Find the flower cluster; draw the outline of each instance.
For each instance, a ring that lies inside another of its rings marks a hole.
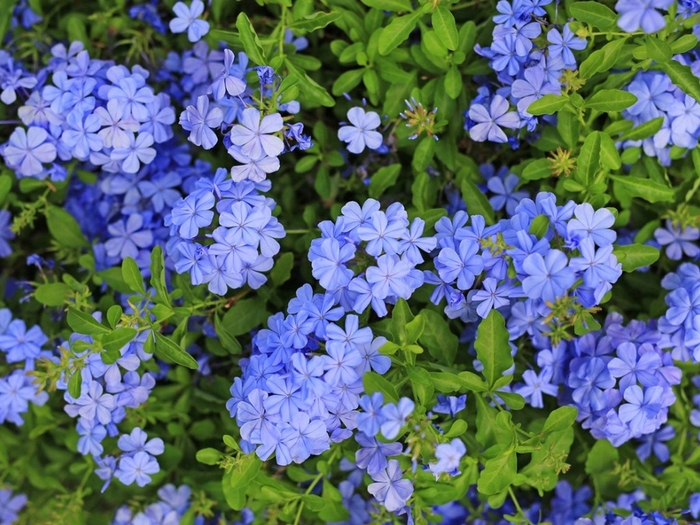
[[[674,360],[700,362],[700,269],[697,265],[689,263],[682,263],[675,272],[667,274],[662,281],[662,287],[669,291],[665,298],[667,309],[664,316],[660,319],[658,329],[666,338],[665,344],[667,348],[671,348]]]
[[[313,275],[324,289],[347,311],[363,312],[370,306],[379,317],[387,315],[387,304],[395,304],[399,298],[408,299],[424,282],[423,273],[415,267],[425,261],[422,252],[429,252],[436,247],[436,239],[423,236],[425,222],[419,218],[409,221],[406,211],[400,203],[391,204],[386,211],[381,211],[379,202],[369,198],[361,206],[354,201],[344,205],[336,222],[326,221],[320,222],[321,238],[313,239],[309,253]]]
[[[493,41],[490,47],[476,47],[477,52],[489,59],[491,68],[495,71],[502,86],[494,92],[486,85],[479,88],[479,94],[472,101],[466,116],[465,129],[469,130],[471,138],[478,142],[517,143],[517,138],[507,136],[503,128],[515,130],[524,127],[533,132],[539,120],[526,110],[532,103],[548,94],[559,95],[562,89],[562,73],[566,70],[576,70],[577,64],[573,52],[586,48],[586,41],[573,33],[568,23],[561,28],[552,26],[547,30],[545,46],[534,43],[542,35],[546,12],[543,7],[551,1],[527,2],[500,0],[497,5],[498,15],[493,17],[496,26],[493,31]],[[511,104],[517,107],[517,111],[510,111]]]
[[[73,159],[84,162],[110,173],[135,174],[144,165],[151,163],[157,154],[152,145],[166,142],[171,136],[175,115],[168,96],[164,94],[156,95],[147,82],[150,73],[137,65],[131,70],[108,61],[92,59],[80,43],[73,43],[68,50],[61,43],[52,48],[52,59],[47,67],[36,76],[28,75],[8,61],[2,101],[9,104],[15,101],[17,88],[32,89],[23,100],[24,104],[17,111],[25,127],[16,128],[7,144],[2,146],[2,154],[6,162],[19,177],[49,178],[63,181],[67,173],[65,168],[57,159],[65,163]]]
[[[467,323],[486,317],[491,309],[503,309],[509,312],[508,328],[513,339],[527,332],[532,337],[542,336],[546,324],[559,317],[575,314],[577,309],[590,309],[599,304],[621,274],[621,267],[611,249],[617,234],[611,229],[615,217],[606,209],[595,210],[588,204],[577,205],[572,201],[557,207],[554,194],[542,192],[533,200],[523,198],[515,208],[513,216],[492,226],[486,226],[483,216],[457,212],[453,219],[441,218],[436,225],[439,252],[435,259],[436,273],[426,271],[425,281],[436,286],[430,298],[435,305],[446,299],[445,313],[451,318],[459,317]]]
[[[257,183],[246,180],[237,183],[227,178],[227,171],[219,168],[213,178],[203,177],[198,180],[189,195],[174,204],[171,215],[166,218],[166,224],[170,226],[171,237],[166,246],[166,251],[174,263],[177,273],[189,273],[193,285],[208,283],[208,289],[213,293],[224,295],[229,288],[236,289],[247,283],[253,290],[258,288],[268,280],[262,273],[272,268],[273,262],[272,257],[279,252],[280,246],[276,239],[285,237],[284,228],[272,214],[275,204],[274,200],[265,197],[258,192],[270,190],[269,180]],[[200,234],[200,230],[212,227],[211,234]]]
[[[656,157],[664,167],[671,164],[671,150],[673,146],[681,148],[693,149],[697,146],[700,135],[700,104],[672,83],[670,78],[664,72],[639,72],[625,89],[637,97],[637,101],[623,112],[624,116],[638,126],[658,118],[662,119],[660,129],[651,136],[643,140],[629,140],[622,143],[622,148],[641,148],[647,156]],[[675,57],[682,63],[689,65],[696,71],[700,71],[700,60],[689,55]]]
[[[120,349],[114,359],[106,359],[106,352],[94,352],[92,336],[74,334],[64,344],[64,355],[74,355],[67,360],[83,369],[72,372],[81,376],[80,395],[74,398],[68,391],[68,381],[59,381],[58,388],[66,390],[64,397],[66,402],[65,411],[70,417],[77,418],[76,428],[79,435],[78,450],[82,455],[91,455],[97,462],[96,474],[105,481],[102,491],[106,490],[114,476],[127,486],[135,482],[140,488],[151,482],[151,475],[158,473],[160,468],[155,456],[164,453],[164,442],[159,438],[147,440],[147,434],[139,427],[134,428],[130,434],[121,434],[118,425],[125,420],[128,408],[137,408],[146,402],[156,382],[155,377],[149,372],[138,373],[141,362],[151,359],[152,355],[146,352],[144,346],[151,331],[145,330]],[[119,436],[117,445],[122,454],[117,458],[111,455],[103,456],[105,449],[102,442],[108,437],[112,438]]]
[[[37,360],[51,357],[53,352],[41,349],[48,343],[48,339],[39,326],[33,326],[28,330],[25,323],[22,319],[13,319],[10,309],[2,308],[0,312],[0,356],[14,368],[8,375],[0,378],[0,424],[8,421],[21,426],[24,422],[22,414],[29,410],[29,403],[41,406],[48,401],[48,393],[40,391],[34,383],[32,373],[35,369]]]

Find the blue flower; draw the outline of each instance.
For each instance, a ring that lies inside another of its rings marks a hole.
[[[0,523],[10,525],[18,519],[19,512],[23,509],[27,502],[27,496],[23,494],[18,494],[13,496],[12,490],[8,489],[0,489]]]
[[[656,241],[662,246],[666,247],[665,253],[671,260],[680,260],[684,254],[688,257],[695,258],[700,252],[700,247],[695,243],[700,237],[700,229],[691,226],[687,226],[681,230],[680,226],[676,226],[668,219],[664,228],[657,228],[654,233]]]
[[[382,414],[384,417],[384,421],[381,425],[381,430],[382,434],[386,439],[391,440],[395,439],[411,414],[415,408],[415,404],[410,398],[402,397],[397,404],[389,403],[382,408]]]
[[[376,260],[376,266],[369,267],[366,272],[366,281],[370,285],[373,296],[379,299],[385,299],[390,296],[400,297],[405,299],[409,298],[414,288],[410,282],[413,267],[407,260],[402,259],[395,255],[383,255]],[[420,284],[422,284],[422,273]]]
[[[550,43],[548,47],[549,53],[553,58],[562,57],[565,67],[572,68],[576,68],[576,60],[571,50],[584,50],[587,44],[585,39],[577,37],[571,30],[568,23],[564,25],[562,34],[555,28],[550,29],[546,37]]]
[[[172,225],[179,226],[179,235],[185,239],[190,239],[198,235],[199,229],[210,225],[213,219],[214,214],[211,210],[215,203],[214,195],[210,192],[203,192],[190,195],[183,200],[177,202],[173,208],[172,213]]]
[[[108,226],[108,231],[111,237],[105,244],[107,254],[111,257],[118,257],[122,259],[129,257],[136,259],[139,253],[139,248],[143,249],[148,248],[153,244],[153,232],[149,229],[144,227],[144,220],[141,214],[135,213],[130,215],[126,221],[120,220]]]
[[[23,320],[16,319],[11,322],[0,336],[0,350],[6,353],[7,362],[12,363],[19,362],[27,360],[31,362],[40,356],[42,346],[48,342],[48,338],[43,332],[39,326],[32,326],[28,331]]]
[[[221,100],[227,95],[235,97],[243,93],[246,89],[246,81],[237,76],[238,71],[234,67],[234,53],[228,49],[224,49],[224,65],[222,70],[209,87],[207,91],[208,94],[213,94],[215,100]]]
[[[368,486],[367,490],[371,494],[391,512],[397,511],[404,507],[407,501],[413,493],[413,485],[408,479],[402,479],[403,473],[397,460],[390,460],[386,469],[376,474],[371,476],[374,482]]]
[[[187,140],[198,146],[202,146],[205,149],[210,149],[214,147],[218,141],[218,137],[211,128],[215,128],[221,125],[223,118],[222,110],[218,107],[209,108],[209,99],[205,95],[201,95],[197,98],[196,107],[191,105],[187,107],[180,117],[180,125],[186,130],[191,132]]]
[[[26,132],[24,128],[19,127],[14,130],[2,153],[8,166],[17,171],[19,175],[30,177],[40,175],[44,170],[42,163],[53,162],[57,155],[56,147],[49,141],[48,133],[42,128],[31,125]]]
[[[114,474],[123,484],[130,485],[135,482],[140,488],[151,482],[151,476],[159,472],[160,467],[156,459],[152,456],[145,452],[141,451],[131,456],[127,455],[121,457],[118,467]]]
[[[271,157],[278,157],[285,148],[282,139],[272,134],[282,130],[284,126],[284,121],[279,113],[274,113],[261,118],[260,111],[253,107],[249,107],[242,111],[238,123],[231,130],[229,136],[232,143],[240,147],[240,153],[254,160],[260,159],[264,155]]]
[[[375,112],[371,111],[367,112],[361,107],[354,107],[347,111],[347,117],[351,125],[341,126],[338,131],[338,138],[342,141],[348,144],[347,148],[351,153],[360,154],[366,147],[372,150],[376,150],[382,145],[383,137],[376,129],[380,126],[381,122],[379,115]]]
[[[383,396],[380,392],[376,392],[369,396],[365,395],[360,398],[359,405],[362,410],[356,417],[356,423],[358,430],[371,437],[375,436],[379,433],[380,429],[385,422],[386,418],[382,409],[383,401]]]
[[[474,282],[476,276],[483,271],[484,265],[482,257],[478,254],[479,246],[476,242],[470,239],[465,239],[460,242],[458,247],[459,253],[451,248],[443,248],[435,260],[435,266],[441,278],[447,283],[453,283],[456,279],[459,290],[468,290]]]
[[[481,142],[488,140],[492,142],[503,143],[507,142],[507,137],[501,127],[513,129],[517,129],[520,125],[520,119],[516,112],[509,112],[509,105],[508,101],[499,95],[495,95],[492,100],[488,109],[483,104],[472,104],[469,110],[469,118],[476,123],[469,131],[471,137],[474,141]]]
[[[515,392],[523,396],[530,405],[534,408],[544,408],[542,393],[556,397],[558,390],[557,386],[550,383],[553,373],[552,369],[545,368],[538,374],[531,370],[526,370],[522,375],[525,385],[521,385],[515,388]]]
[[[310,256],[312,267],[312,275],[318,280],[322,287],[328,290],[335,290],[347,285],[353,277],[353,272],[345,266],[345,263],[353,259],[356,251],[355,246],[351,244],[345,244],[341,245],[336,239],[330,238],[323,240],[319,247],[319,251],[318,255],[311,258],[311,251]]]
[[[670,425],[666,425],[659,430],[651,434],[644,436],[643,443],[635,450],[640,461],[645,462],[651,455],[652,451],[659,461],[666,463],[670,457],[670,452],[668,447],[665,442],[675,438],[675,429]],[[692,495],[691,497],[691,509],[692,507]],[[698,515],[693,516],[697,518]]]
[[[169,24],[170,30],[174,33],[182,33],[187,31],[188,40],[193,43],[198,41],[209,32],[210,26],[208,22],[198,19],[204,10],[204,3],[200,0],[193,0],[189,7],[183,2],[178,2],[173,6],[173,10],[177,17],[172,19]]]
[[[446,396],[439,394],[437,397],[437,402],[433,409],[434,412],[444,414],[448,414],[452,417],[455,417],[457,413],[466,408],[466,401],[467,397],[466,395],[456,396]]]
[[[12,240],[15,236],[11,229],[11,220],[12,218],[10,212],[6,210],[0,210],[0,257],[7,257],[12,253],[12,249],[10,245],[7,241]]]
[[[156,157],[156,150],[150,147],[154,144],[154,137],[149,133],[139,133],[135,139],[133,135],[129,135],[129,143],[126,147],[120,148],[115,148],[111,153],[110,158],[114,161],[121,162],[121,169],[126,173],[137,173],[141,167],[140,163],[147,164],[151,163]]]
[[[616,11],[621,15],[617,22],[618,26],[624,31],[632,33],[640,29],[646,33],[656,33],[665,27],[666,23],[662,14],[656,10],[661,9],[665,10],[669,8],[674,0],[618,0],[615,6]]]
[[[524,294],[532,298],[540,298],[545,301],[553,303],[559,297],[565,294],[574,283],[576,279],[575,271],[567,266],[568,260],[565,254],[558,250],[552,250],[543,257],[538,253],[534,253],[528,256],[523,263],[523,270],[527,276],[522,282]]]
[[[628,403],[621,406],[619,410],[619,416],[621,421],[628,423],[630,428],[635,436],[639,436],[653,431],[659,427],[662,421],[657,419],[662,409],[670,405],[675,400],[675,396],[671,395],[661,386],[655,386],[642,390],[638,385],[632,385],[624,391],[624,398]]]
[[[128,454],[135,454],[142,451],[152,455],[161,455],[164,451],[164,441],[160,438],[154,438],[147,441],[147,435],[141,428],[136,427],[128,434],[121,435],[118,440],[118,445],[119,449]]]
[[[466,454],[466,447],[460,439],[455,438],[449,443],[441,443],[436,446],[435,455],[439,462],[435,463],[429,463],[428,468],[435,476],[437,480],[442,472],[452,475],[458,474],[459,465],[462,457]]]

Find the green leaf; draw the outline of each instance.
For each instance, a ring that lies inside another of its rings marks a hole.
[[[604,112],[618,112],[628,108],[638,101],[637,97],[629,92],[617,89],[601,89],[585,101],[584,108],[593,109]]]
[[[268,315],[264,301],[255,297],[254,299],[243,299],[234,304],[223,317],[222,324],[233,337],[246,334],[263,323],[267,319]]]
[[[290,279],[292,270],[294,265],[294,254],[291,252],[285,252],[277,261],[270,273],[270,276],[275,286],[282,285]]]
[[[576,176],[585,187],[590,187],[593,183],[596,173],[600,167],[600,158],[601,140],[602,132],[596,131],[592,131],[585,139],[577,160],[577,167]]]
[[[379,392],[383,394],[385,402],[391,402],[395,403],[399,401],[399,396],[395,386],[381,375],[371,371],[365,373],[362,378],[363,387],[365,392],[370,395],[375,392]]]
[[[80,397],[81,393],[82,377],[82,370],[76,370],[69,379],[68,384],[68,392],[72,397],[76,399]]]
[[[391,320],[389,324],[389,330],[393,337],[394,342],[404,345],[408,343],[407,326],[415,317],[412,313],[405,299],[402,298],[398,300],[391,313]]]
[[[344,93],[348,93],[353,89],[358,86],[362,79],[365,69],[356,69],[343,72],[333,83],[331,91],[334,96],[339,96]]]
[[[452,425],[446,433],[445,431],[444,437],[447,439],[451,439],[463,435],[466,431],[468,427],[467,422],[461,419],[456,419]]]
[[[236,27],[238,30],[242,45],[246,53],[251,60],[258,65],[267,65],[268,63],[264,51],[252,24],[245,12],[240,12],[236,20]]]
[[[646,49],[649,57],[658,63],[666,62],[670,60],[673,54],[671,46],[667,43],[650,35],[646,35]]]
[[[458,69],[454,65],[450,67],[445,75],[444,80],[445,91],[448,96],[453,100],[458,98],[462,91],[463,87],[463,83],[461,75]]]
[[[67,284],[56,282],[58,283],[46,283],[39,285],[33,295],[38,302],[47,306],[60,306],[64,303],[71,291],[71,289]]]
[[[557,116],[557,130],[564,141],[569,148],[574,148],[578,144],[580,131],[580,124],[577,115],[570,111],[560,111]]]
[[[259,472],[263,462],[254,454],[241,455],[239,462],[232,470],[231,485],[232,488],[248,488]]]
[[[113,305],[108,309],[107,314],[107,318],[109,325],[113,328],[115,328],[119,322],[123,313],[122,307],[119,305]]]
[[[60,246],[70,248],[80,248],[89,246],[82,233],[79,225],[70,213],[60,207],[49,205],[46,210],[46,216],[48,229],[52,236]]]
[[[459,342],[458,336],[451,331],[449,325],[444,316],[432,310],[423,309],[419,314],[425,319],[425,324],[423,332],[419,339],[420,344],[427,349],[431,356],[443,365],[451,366],[453,364],[457,354]]]
[[[161,359],[166,358],[175,363],[194,370],[198,369],[198,363],[189,353],[180,347],[177,343],[157,332],[153,332],[155,336],[155,347],[156,353]]]
[[[534,218],[528,230],[530,234],[535,235],[538,239],[542,239],[547,232],[549,228],[551,223],[550,219],[547,215],[541,214]]]
[[[603,473],[610,472],[619,458],[619,454],[616,448],[608,441],[604,439],[596,441],[592,448],[588,454],[585,466],[585,470],[587,474],[592,475]]]
[[[617,20],[617,14],[601,3],[592,1],[586,1],[584,2],[576,2],[570,5],[570,13],[579,21],[589,24],[604,31],[614,28]]]
[[[165,277],[164,258],[162,249],[159,245],[155,245],[151,254],[151,263],[150,267],[151,273],[150,284],[156,291],[159,298],[169,305],[171,304],[167,289]]]
[[[617,176],[611,175],[610,178],[614,181],[615,187],[615,192],[619,191],[623,191],[631,197],[638,197],[652,203],[659,202],[671,202],[674,198],[674,189],[649,179],[643,179],[631,176]]]
[[[126,328],[119,328],[112,332],[103,336],[101,340],[104,351],[111,351],[120,350],[134,339],[138,333],[136,329],[124,327]]]
[[[538,159],[528,164],[523,170],[521,178],[524,180],[538,180],[551,177],[552,175],[550,167],[550,163],[548,159],[544,158],[542,159]]]
[[[390,11],[394,12],[405,11],[412,11],[412,6],[410,0],[361,0],[363,4],[367,5],[369,7],[375,8],[384,11]]]
[[[218,464],[221,459],[223,458],[223,454],[219,451],[213,448],[205,448],[197,451],[195,457],[197,461],[203,464],[211,466]]]
[[[242,347],[236,338],[227,331],[218,315],[214,315],[214,322],[215,330],[224,349],[230,353],[236,355],[241,353]]]
[[[122,263],[122,274],[124,281],[132,291],[145,295],[145,288],[143,282],[143,277],[137,264],[132,257],[126,257]]]
[[[239,511],[245,507],[246,503],[246,487],[240,487],[234,488],[231,481],[234,477],[234,472],[226,472],[222,478],[222,491],[227,504],[234,510]]]
[[[643,244],[629,244],[631,245],[617,246],[614,248],[613,253],[621,264],[624,272],[632,272],[639,268],[651,265],[657,261],[660,255],[660,251],[655,247]]]
[[[669,76],[672,82],[684,92],[700,103],[700,79],[694,74],[689,66],[683,65],[671,59],[670,61],[660,64],[661,69]]]
[[[336,11],[332,11],[328,13],[318,12],[306,16],[301,19],[295,21],[287,27],[292,30],[299,31],[312,32],[325,27],[337,20],[342,16],[342,12]]]
[[[604,168],[611,170],[618,170],[621,166],[621,160],[620,155],[614,142],[607,133],[601,131],[600,138],[600,165]]]
[[[442,42],[448,49],[453,51],[457,49],[459,42],[457,29],[454,16],[448,9],[441,5],[440,5],[432,12],[432,24],[433,28]]]
[[[504,401],[507,406],[513,410],[521,410],[525,405],[525,401],[522,395],[512,392],[497,392],[497,395]]]
[[[478,324],[476,339],[474,345],[479,360],[483,365],[483,374],[489,386],[493,386],[494,384],[513,363],[508,332],[505,327],[505,322],[503,316],[496,310],[491,310],[488,316]]]
[[[395,184],[401,171],[402,165],[397,163],[380,168],[371,178],[369,188],[369,194],[371,198],[377,199],[389,188]]]
[[[380,55],[387,55],[405,41],[407,40],[410,34],[415,28],[418,21],[422,16],[422,11],[394,18],[382,31],[379,38],[378,49]]]
[[[569,98],[559,95],[548,94],[530,104],[527,109],[527,112],[535,116],[548,115],[552,114],[562,109],[566,104]]]
[[[517,472],[517,456],[512,452],[508,451],[497,457],[486,461],[484,465],[484,469],[481,473],[477,484],[477,488],[480,493],[489,495],[499,493],[509,487]]]
[[[430,377],[435,388],[438,392],[447,393],[459,392],[463,385],[458,375],[450,373],[438,372],[430,372]]]
[[[109,333],[111,330],[97,321],[89,314],[68,306],[67,322],[74,332],[87,335],[93,335]]]
[[[436,142],[433,137],[425,136],[420,141],[414,152],[412,163],[412,167],[418,172],[424,172],[434,157],[435,147]]]
[[[290,60],[285,60],[285,64],[289,70],[291,74],[295,74],[300,78],[299,87],[300,91],[308,101],[328,107],[332,107],[335,105],[335,101],[326,90],[310,77],[306,72],[295,65]]]
[[[556,409],[550,413],[546,420],[543,428],[541,432],[542,434],[562,431],[571,427],[574,423],[578,414],[578,412],[576,408],[569,406],[564,406]]]
[[[653,119],[649,120],[625,133],[621,136],[619,140],[633,140],[633,141],[646,139],[656,134],[661,128],[665,117],[658,117]]]
[[[484,218],[487,225],[494,224],[494,211],[485,194],[477,187],[475,183],[470,180],[465,178],[462,182],[460,187],[463,199],[467,205],[470,215],[482,215]]]
[[[12,186],[12,178],[8,174],[0,175],[0,206],[4,203],[11,190]]]
[[[463,387],[473,392],[484,392],[488,389],[488,385],[477,375],[472,372],[466,371],[462,371],[458,375]]]

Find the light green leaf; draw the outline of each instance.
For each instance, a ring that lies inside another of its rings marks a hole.
[[[593,183],[595,175],[600,167],[600,153],[602,132],[596,131],[592,131],[585,139],[577,160],[577,167],[576,176],[585,187],[590,187]]]
[[[579,21],[586,23],[605,31],[611,29],[615,26],[617,19],[617,14],[606,6],[598,2],[589,1],[583,2],[576,2],[570,5],[569,9],[571,14]]]
[[[48,229],[52,236],[60,246],[71,248],[78,248],[87,247],[88,243],[83,235],[79,225],[70,213],[60,207],[49,205],[46,210],[46,216]]]
[[[667,43],[660,39],[650,35],[646,35],[646,49],[649,57],[658,63],[666,62],[671,59],[673,52],[671,46]]]
[[[449,325],[444,316],[432,310],[423,309],[420,314],[425,320],[425,324],[423,332],[419,339],[420,344],[425,347],[433,358],[443,365],[451,366],[454,362],[457,353],[459,342],[458,336],[451,331]]]
[[[67,322],[74,332],[87,335],[93,335],[109,333],[111,330],[97,321],[89,314],[76,309],[72,307],[68,307]]]
[[[541,432],[542,434],[562,431],[571,427],[574,423],[578,414],[578,412],[576,408],[569,406],[564,406],[556,409],[549,414],[546,420],[543,428]]]
[[[412,11],[413,9],[410,0],[361,0],[363,4],[367,5],[369,7],[375,8],[384,11],[400,12],[401,11]]]
[[[694,74],[689,66],[683,65],[671,59],[670,61],[660,64],[662,69],[670,78],[672,82],[684,92],[700,103],[700,79]]]
[[[132,291],[145,295],[145,288],[143,282],[143,277],[137,264],[132,257],[126,257],[122,263],[122,276],[125,282]]]
[[[159,298],[166,304],[170,305],[170,299],[167,291],[167,287],[165,277],[164,258],[162,249],[159,245],[155,245],[151,254],[151,262],[150,267],[151,273],[150,284],[156,291]]]
[[[601,139],[600,146],[600,163],[601,167],[611,170],[618,170],[621,166],[621,160],[620,155],[614,142],[607,133],[601,131],[600,138]]]
[[[614,182],[616,194],[618,190],[624,191],[631,197],[638,197],[652,203],[659,202],[671,202],[674,198],[674,191],[673,189],[652,180],[639,178],[631,176],[615,176],[611,175],[610,177]]]
[[[422,11],[394,18],[382,31],[378,43],[378,50],[380,55],[387,55],[405,41],[407,40],[410,34],[415,28],[418,21],[422,16]]]
[[[563,96],[551,94],[545,95],[528,106],[527,111],[529,113],[536,116],[553,114],[561,109],[566,105],[568,98]]]
[[[317,12],[295,21],[289,25],[289,29],[299,31],[312,32],[325,27],[337,20],[342,16],[342,12],[336,11],[332,11],[327,13],[321,12]]]
[[[639,268],[650,265],[657,261],[660,255],[660,251],[655,247],[643,244],[629,244],[631,245],[615,246],[613,253],[621,264],[624,272],[632,272]]]
[[[110,333],[103,336],[101,340],[104,351],[112,351],[119,350],[131,342],[136,336],[138,332],[134,328],[119,328]]]
[[[482,215],[484,218],[487,225],[494,224],[494,211],[485,194],[477,187],[475,183],[465,177],[461,184],[461,189],[462,197],[466,204],[470,215]]]
[[[371,371],[365,373],[362,378],[363,387],[365,392],[369,395],[376,392],[379,392],[383,394],[385,402],[389,402],[396,403],[400,399],[395,386],[381,375]]]
[[[625,133],[620,138],[620,140],[631,140],[633,141],[646,139],[656,134],[661,128],[665,117],[658,117],[653,119],[649,120]]]
[[[484,469],[481,473],[477,484],[477,488],[480,493],[489,495],[499,493],[509,487],[517,472],[517,456],[513,452],[508,451],[497,457],[489,460],[484,465]]]
[[[458,37],[458,33],[454,17],[452,13],[448,9],[441,5],[440,5],[432,12],[432,25],[435,31],[442,42],[448,49],[453,51],[457,49],[459,42]]]
[[[542,159],[538,159],[528,164],[524,169],[521,176],[522,180],[536,180],[548,178],[552,176],[549,159],[544,158]]]
[[[67,298],[71,291],[71,289],[67,284],[57,282],[55,283],[45,283],[38,286],[33,295],[33,296],[38,302],[47,306],[61,306]]]
[[[589,109],[593,109],[604,112],[618,112],[628,108],[638,101],[637,97],[629,92],[618,89],[602,89],[586,100],[584,107]]]

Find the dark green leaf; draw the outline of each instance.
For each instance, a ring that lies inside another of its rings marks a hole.
[[[684,92],[700,103],[700,80],[693,72],[689,66],[683,65],[671,59],[670,61],[660,64],[661,68],[670,78],[672,82]]]
[[[155,349],[156,353],[161,359],[165,358],[175,363],[194,370],[198,369],[198,363],[189,353],[180,347],[177,343],[157,332],[154,332],[155,338]]]
[[[362,79],[365,69],[355,69],[343,72],[333,83],[331,91],[334,96],[339,96],[345,93],[349,93],[353,89],[358,86]]]
[[[620,140],[631,140],[633,141],[646,139],[656,134],[661,128],[665,117],[658,117],[653,119],[649,120],[625,133],[620,138]]]
[[[474,346],[476,350],[478,359],[484,367],[483,374],[488,384],[492,386],[513,363],[513,359],[509,342],[509,334],[505,327],[505,322],[503,316],[496,310],[491,310],[488,316],[479,323],[477,330],[477,334]]]
[[[162,250],[160,246],[156,244],[151,254],[151,263],[150,267],[151,273],[150,284],[156,291],[159,298],[167,304],[171,304],[167,290],[165,277],[164,258]]]
[[[264,51],[256,33],[248,17],[244,12],[240,12],[236,20],[236,27],[238,30],[242,45],[246,53],[251,60],[258,65],[267,65],[268,63]]]
[[[426,309],[421,311],[420,315],[425,319],[425,326],[419,341],[428,351],[433,358],[443,365],[451,366],[454,362],[457,353],[459,341],[458,337],[451,331],[449,325],[444,316],[435,311]]]
[[[415,12],[415,13],[393,18],[389,25],[383,29],[379,38],[378,49],[380,55],[387,55],[402,43],[407,40],[410,34],[415,28],[418,21],[422,16],[422,12]]]
[[[234,304],[224,316],[222,320],[222,324],[233,337],[246,334],[263,323],[268,318],[268,313],[265,307],[265,303],[260,299],[257,298],[253,299],[243,299]]]
[[[394,12],[405,11],[410,11],[413,9],[410,0],[361,0],[363,4],[367,5],[369,7],[375,8],[384,11],[390,11]]]
[[[576,176],[585,187],[590,187],[593,183],[596,173],[600,168],[600,158],[601,140],[602,132],[597,131],[593,131],[586,136],[577,160],[578,168],[576,172]]]
[[[447,393],[459,392],[463,385],[458,375],[450,373],[436,372],[431,372],[430,374],[433,385],[438,392]]]
[[[570,12],[577,20],[591,25],[605,31],[611,29],[615,26],[617,19],[617,14],[606,6],[600,3],[592,1],[587,1],[583,2],[576,2],[570,5]]]
[[[82,370],[76,370],[69,379],[68,384],[68,392],[70,396],[76,399],[80,397],[81,393],[82,377]]]
[[[331,23],[339,19],[342,15],[342,13],[338,11],[332,11],[328,13],[317,12],[307,16],[290,24],[289,29],[299,31],[312,32],[325,27]]]
[[[541,159],[538,159],[528,164],[522,172],[522,180],[537,180],[551,177],[552,173],[550,167],[550,161],[545,158]]]
[[[541,432],[543,433],[557,432],[562,431],[572,426],[576,419],[578,412],[576,408],[569,406],[564,406],[556,409],[549,414],[546,420],[543,428]]]
[[[466,204],[470,215],[482,215],[484,218],[487,225],[494,224],[494,214],[493,209],[486,196],[471,180],[465,178],[461,184],[462,197]]]
[[[270,273],[270,276],[275,286],[281,285],[290,279],[292,269],[294,265],[294,254],[291,252],[286,252],[278,259]]]
[[[369,194],[371,198],[377,199],[389,188],[395,184],[401,171],[401,164],[395,162],[394,164],[380,168],[371,178],[369,188]]]
[[[62,208],[51,205],[46,208],[47,226],[52,236],[60,246],[71,248],[76,248],[87,247],[88,243],[85,239],[77,222],[72,215]]]
[[[87,335],[93,335],[109,333],[111,330],[97,321],[89,314],[68,306],[67,322],[74,332]]]

